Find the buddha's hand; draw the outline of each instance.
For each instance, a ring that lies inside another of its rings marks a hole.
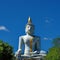
[[[15,53],[15,56],[21,56],[21,50],[20,49],[16,51],[18,52]]]
[[[34,51],[34,54],[39,54],[41,52],[38,51]]]

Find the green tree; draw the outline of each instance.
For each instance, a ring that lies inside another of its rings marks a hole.
[[[48,60],[60,60],[60,48],[56,47],[51,47],[53,48],[50,48],[48,53],[45,59]]]
[[[12,60],[12,59],[14,55],[13,54],[13,49],[9,44],[2,41],[0,41],[0,60]]]
[[[60,60],[60,38],[57,38],[53,39],[53,45],[55,45],[51,48],[50,48],[48,53],[46,57],[45,56],[45,60]]]

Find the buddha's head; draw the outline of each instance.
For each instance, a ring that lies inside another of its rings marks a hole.
[[[34,24],[33,26],[30,16],[28,19],[28,22],[26,26],[25,31],[26,33],[32,35],[34,32]]]

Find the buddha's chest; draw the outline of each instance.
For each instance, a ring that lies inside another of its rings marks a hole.
[[[34,39],[32,38],[27,37],[29,38],[24,38],[24,43],[27,44],[31,42],[33,42]]]
[[[29,37],[31,36],[27,37],[24,37],[23,42],[24,40],[24,43],[29,45],[30,44],[34,44],[36,41],[37,40],[33,37]]]

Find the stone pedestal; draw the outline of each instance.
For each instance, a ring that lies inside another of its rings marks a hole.
[[[20,59],[22,60],[41,60],[41,57],[38,57],[26,58],[27,57]]]
[[[22,55],[21,58],[21,60],[43,60],[43,56],[39,55],[40,56],[26,56]]]

